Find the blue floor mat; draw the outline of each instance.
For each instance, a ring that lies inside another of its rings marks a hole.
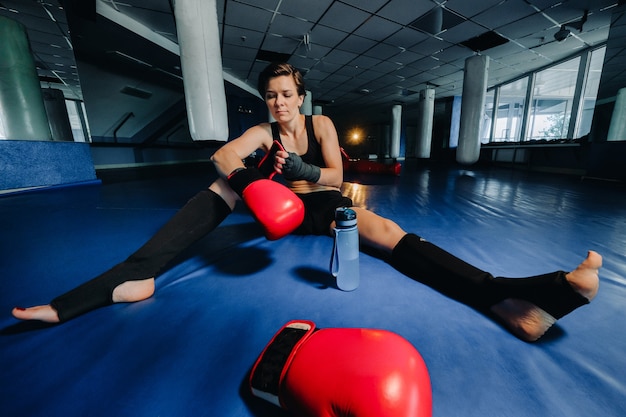
[[[0,269],[0,416],[199,416],[258,417],[286,415],[272,405],[249,395],[245,381],[251,366],[274,333],[289,319],[309,319],[321,327],[360,327],[386,329],[400,334],[418,349],[430,370],[434,416],[626,416],[626,193],[623,184],[500,169],[429,167],[406,163],[401,176],[347,176],[343,191],[358,205],[372,209],[469,262],[496,275],[525,276],[575,267],[591,248],[604,255],[600,292],[594,301],[560,320],[537,344],[521,342],[493,320],[410,279],[372,254],[361,254],[361,286],[351,293],[337,290],[327,270],[333,241],[324,236],[291,236],[272,242],[266,240],[245,209],[240,206],[219,228],[185,252],[157,279],[157,294],[144,302],[105,307],[58,326],[18,322],[9,314],[12,307],[42,304],[125,259],[177,211],[193,194],[210,183],[213,177],[183,176],[67,188],[0,197]]]

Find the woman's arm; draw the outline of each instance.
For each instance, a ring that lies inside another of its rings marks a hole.
[[[225,144],[213,154],[211,158],[218,172],[222,177],[226,177],[237,168],[244,168],[243,160],[257,150],[260,149],[267,152],[272,143],[272,138],[269,124],[263,123],[250,128],[239,137]]]

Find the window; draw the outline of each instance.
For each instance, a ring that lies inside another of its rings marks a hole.
[[[534,84],[529,119],[528,133],[525,140],[550,140],[566,138],[567,136],[573,101],[581,58],[577,57],[537,73]]]
[[[493,89],[487,92],[485,100],[485,106],[483,115],[483,119],[481,125],[481,133],[480,131],[481,144],[489,143],[491,135],[492,124],[494,113],[494,106],[495,90]]]
[[[86,140],[82,122],[84,119],[79,112],[82,112],[82,102],[71,100],[66,99],[65,102],[68,114],[70,125],[72,130],[73,136],[75,142],[86,142]]]
[[[591,52],[586,80],[581,99],[581,105],[574,135],[574,138],[579,138],[586,135],[590,132],[594,109],[602,71],[606,47],[602,47]]]
[[[526,94],[528,83],[528,78],[524,78],[500,87],[498,102],[496,108],[496,119],[492,142],[500,142],[519,141],[524,113]]]

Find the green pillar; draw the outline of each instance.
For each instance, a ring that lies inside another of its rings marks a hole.
[[[22,24],[6,17],[0,16],[0,127],[6,139],[41,140],[51,140],[51,134],[46,114],[40,85],[25,28]]]

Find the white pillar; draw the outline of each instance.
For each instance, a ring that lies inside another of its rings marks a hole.
[[[617,141],[626,140],[626,88],[620,88],[617,93],[614,107],[607,136],[607,141]]]
[[[174,10],[180,53],[184,89],[190,132],[193,140],[211,140],[228,141],[228,122],[224,83],[222,71],[216,0],[175,0],[174,5]]]
[[[416,147],[416,157],[421,158],[430,158],[431,154],[432,130],[433,126],[434,106],[435,90],[431,88],[428,88],[421,91],[418,106],[417,146]]]
[[[462,98],[459,135],[459,142],[456,154],[456,161],[463,164],[472,164],[478,161],[480,154],[480,130],[485,101],[487,84],[487,76],[489,61],[489,57],[478,55],[466,59],[465,65]]]
[[[397,104],[393,106],[392,111],[392,130],[391,137],[390,158],[398,158],[400,151],[401,122],[402,106]]]
[[[307,90],[306,91],[306,92],[303,103],[300,109],[300,113],[306,115],[312,115],[312,95],[311,91]]]

